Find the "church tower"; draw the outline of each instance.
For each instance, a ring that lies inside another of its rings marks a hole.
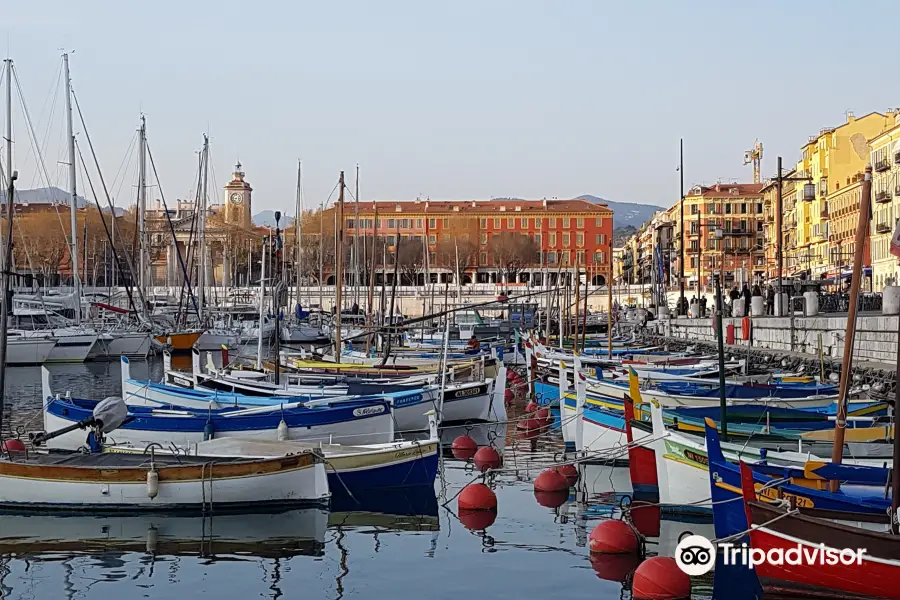
[[[251,210],[252,188],[245,180],[245,173],[241,170],[242,164],[238,162],[232,175],[232,180],[224,186],[225,196],[225,221],[230,224],[236,225],[243,228],[250,228],[252,214]]]

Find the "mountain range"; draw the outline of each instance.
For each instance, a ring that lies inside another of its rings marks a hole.
[[[252,223],[257,226],[268,227],[274,228],[276,225],[275,214],[275,210],[264,210],[252,216]],[[288,227],[293,223],[293,217],[282,214],[279,224],[282,230]]]
[[[27,204],[63,204],[68,205],[70,202],[71,194],[57,187],[50,187],[46,188],[26,189],[16,189],[16,203]],[[77,206],[82,209],[86,204],[85,199],[80,196],[76,196],[77,200]]]

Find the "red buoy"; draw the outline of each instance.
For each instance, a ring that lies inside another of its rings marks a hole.
[[[637,600],[678,600],[689,599],[691,595],[691,584],[689,576],[679,568],[674,558],[670,557],[655,556],[643,561],[634,572],[632,588],[632,599]]]
[[[609,554],[591,553],[590,558],[591,565],[600,579],[622,583],[625,582],[629,574],[633,572],[640,562],[640,557],[636,554]]]
[[[637,553],[639,546],[639,539],[633,527],[624,521],[611,519],[602,521],[594,528],[589,537],[589,546],[592,553],[614,554]]]
[[[569,489],[552,492],[536,491],[533,493],[538,504],[544,507],[555,509],[563,505],[569,498]]]
[[[526,413],[535,413],[539,410],[540,406],[534,401],[532,400],[526,405],[525,410]]]
[[[569,486],[573,486],[578,481],[579,477],[579,473],[577,467],[573,464],[565,464],[555,468],[559,473],[565,477],[569,485]]]
[[[453,440],[451,447],[451,451],[454,457],[460,460],[467,460],[473,457],[478,450],[478,446],[474,439],[467,435],[462,435]]]
[[[548,423],[552,422],[552,418],[549,409],[545,408],[539,408],[535,414],[535,418],[538,420],[542,420]]]
[[[534,490],[542,492],[551,492],[568,491],[569,485],[565,477],[554,469],[546,469],[537,476],[534,482]]]
[[[18,439],[11,439],[1,442],[0,443],[0,451],[5,451],[9,452],[13,451],[24,452],[26,451],[26,447],[22,441]]]
[[[514,392],[510,389],[506,389],[504,393],[504,401],[506,405],[511,405],[513,402],[515,398]]]
[[[483,530],[492,525],[495,521],[497,517],[497,512],[493,510],[474,510],[460,509],[458,515],[461,522],[467,529],[475,531]]]
[[[497,506],[497,499],[495,493],[486,485],[482,483],[472,483],[463,488],[458,498],[458,506],[460,510],[466,510],[487,511],[496,510]]]
[[[474,462],[477,470],[483,472],[489,469],[498,469],[502,464],[502,458],[495,448],[488,446],[478,449],[474,456]]]

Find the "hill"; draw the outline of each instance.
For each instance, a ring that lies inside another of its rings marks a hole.
[[[25,204],[63,204],[68,205],[70,202],[71,194],[57,187],[48,187],[50,188],[20,189],[16,189],[16,203]],[[77,207],[84,207],[86,203],[83,197],[77,195]]]
[[[638,228],[644,223],[651,219],[655,212],[665,210],[661,207],[653,205],[612,201],[591,195],[582,195],[577,198],[582,199],[594,203],[600,203],[607,204],[614,212],[613,224],[615,228],[627,226]]]
[[[252,216],[252,223],[257,226],[261,226],[274,228],[276,226],[275,211],[271,210],[265,210]],[[293,223],[293,218],[282,214],[279,224],[282,230],[288,227]]]

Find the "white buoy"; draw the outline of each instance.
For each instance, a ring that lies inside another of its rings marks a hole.
[[[159,476],[158,471],[152,470],[147,472],[147,494],[150,499],[155,499],[159,492]]]
[[[741,317],[745,316],[745,308],[744,304],[745,302],[743,297],[739,297],[741,298],[737,298],[733,301],[732,314],[733,317]]]
[[[286,422],[282,419],[277,427],[277,439],[280,441],[284,441],[289,439],[289,430]]]
[[[887,315],[895,315],[900,314],[900,286],[885,286],[883,292],[882,314]]]
[[[146,551],[151,554],[156,552],[157,548],[158,540],[158,531],[155,526],[151,526],[148,530],[147,534]]]
[[[689,306],[689,314],[691,318],[699,318],[700,314],[700,306],[699,302],[691,302]]]

